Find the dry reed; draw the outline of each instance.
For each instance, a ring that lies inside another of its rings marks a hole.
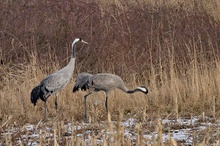
[[[104,72],[115,73],[122,77],[130,89],[140,85],[146,85],[150,91],[147,96],[141,94],[128,95],[118,90],[113,91],[109,96],[109,110],[111,114],[111,119],[106,113],[104,107],[104,95],[100,93],[95,94],[88,98],[88,106],[90,122],[108,121],[112,140],[118,145],[124,144],[131,145],[131,138],[123,136],[123,127],[118,126],[117,136],[113,132],[114,126],[109,123],[118,119],[118,115],[122,114],[124,119],[132,117],[146,121],[151,117],[157,118],[169,116],[177,118],[186,115],[201,115],[202,113],[215,118],[220,115],[220,74],[219,47],[220,43],[219,4],[218,0],[208,1],[191,1],[175,0],[168,2],[162,1],[142,0],[132,1],[118,0],[107,2],[101,0],[91,1],[74,1],[68,0],[64,2],[47,0],[42,2],[25,0],[21,2],[13,1],[4,1],[0,6],[1,21],[0,26],[0,111],[0,121],[2,130],[13,123],[21,124],[30,123],[37,124],[43,118],[43,104],[40,100],[35,108],[30,102],[30,90],[49,74],[63,67],[68,63],[71,52],[70,45],[75,36],[82,37],[91,44],[82,50],[80,44],[77,49],[77,63],[73,79],[62,92],[58,102],[59,106],[59,115],[56,114],[54,107],[54,97],[50,97],[48,101],[49,116],[52,121],[73,121],[83,121],[83,98],[84,92],[71,93],[76,73],[86,71],[91,73]],[[54,128],[54,140],[41,137],[40,144],[51,143],[55,145],[62,145],[64,141],[69,145],[87,145],[76,136],[72,130],[71,140],[66,140],[62,136],[63,124],[58,122],[58,126]],[[142,146],[141,123],[137,129],[138,136],[137,143]],[[14,145],[9,133],[2,141],[7,145]],[[103,136],[103,146],[112,144],[108,136]],[[162,144],[161,137],[157,140],[152,141],[153,145]],[[96,143],[96,138],[90,136],[90,141]],[[158,121],[159,133],[163,131]]]

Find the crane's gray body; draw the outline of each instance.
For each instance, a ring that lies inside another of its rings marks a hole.
[[[44,103],[45,109],[45,119],[46,117],[46,102],[48,98],[49,97],[54,94],[56,95],[55,103],[56,111],[58,106],[57,101],[58,96],[57,93],[63,89],[68,83],[71,79],[74,71],[75,65],[75,44],[80,41],[81,42],[88,44],[88,43],[84,41],[80,38],[77,38],[73,41],[72,46],[72,55],[70,61],[65,67],[58,71],[48,76],[40,82],[40,84],[33,88],[32,92],[31,93],[31,98],[30,96],[31,101],[34,105],[35,106],[37,102],[38,99],[41,99],[45,104]]]
[[[73,88],[73,92],[75,92],[79,90],[79,89],[84,90],[86,90],[90,88],[93,88],[93,90],[84,96],[85,117],[85,119],[87,119],[86,100],[87,96],[93,93],[93,91],[97,91],[96,92],[100,91],[104,91],[106,94],[106,101],[105,103],[107,113],[108,111],[108,92],[116,88],[120,89],[125,92],[128,93],[133,93],[137,91],[138,91],[142,92],[146,94],[148,93],[148,89],[146,87],[142,86],[136,88],[132,90],[129,90],[125,85],[122,79],[118,76],[114,74],[104,73],[100,73],[92,75],[93,74],[85,73],[79,73],[77,77],[76,82]]]
[[[100,74],[96,74],[90,78],[90,82],[88,82],[92,85],[90,86],[96,89],[94,90],[105,90],[103,91],[108,92],[116,88],[118,88],[124,90],[128,90],[125,87],[123,80],[118,76],[113,74],[101,73]]]
[[[73,74],[75,63],[75,58],[71,58],[69,64],[62,69],[50,75],[44,79],[43,79],[39,85],[40,86],[42,91],[44,92],[45,98],[49,97],[50,95],[58,93],[61,90],[66,86],[71,79]]]
[[[124,91],[128,90],[125,86],[125,85],[122,79],[118,76],[114,74],[104,73],[100,73],[92,75],[93,74],[85,73],[81,73],[79,74],[78,74],[76,82],[74,86],[74,91],[79,89],[80,87],[82,91],[83,90],[86,90],[90,88],[92,88],[96,91],[103,91],[108,92],[116,88],[118,88]]]

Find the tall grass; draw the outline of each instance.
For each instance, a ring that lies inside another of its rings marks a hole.
[[[96,1],[67,1],[63,2],[57,1],[25,1],[5,1],[0,4],[1,13],[0,30],[0,57],[1,62],[0,69],[0,122],[4,123],[9,116],[13,117],[10,121],[22,123],[35,123],[43,117],[43,103],[39,101],[35,108],[30,101],[30,93],[33,87],[49,74],[54,72],[67,64],[71,53],[71,42],[76,37],[81,37],[89,43],[87,47],[77,46],[77,64],[73,79],[61,93],[58,104],[60,117],[70,121],[72,117],[76,120],[83,120],[83,98],[84,92],[70,93],[77,73],[85,71],[92,73],[104,72],[115,73],[122,77],[129,89],[141,85],[146,85],[150,91],[147,96],[141,94],[128,95],[118,90],[112,92],[109,96],[109,108],[114,120],[122,110],[128,116],[135,116],[140,119],[144,112],[155,117],[171,114],[175,116],[206,113],[206,115],[219,116],[220,102],[219,96],[220,90],[220,64],[219,60],[220,30],[219,19],[215,11],[219,5],[218,1],[206,4],[206,2],[194,3],[179,1],[173,1],[173,3],[146,1],[142,0],[133,2],[120,0],[112,2]],[[104,107],[104,96],[101,92],[88,98],[88,108],[91,121],[99,121],[108,119]],[[54,106],[54,98],[50,97],[48,101],[49,117],[56,117]]]

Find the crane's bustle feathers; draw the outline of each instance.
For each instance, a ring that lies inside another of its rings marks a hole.
[[[39,85],[37,86],[35,86],[31,92],[31,101],[34,105],[35,106],[37,102],[38,99],[42,99],[40,100],[45,101],[44,97],[43,96],[43,92],[41,90]]]
[[[77,78],[75,82],[76,82],[73,88],[73,92],[75,92],[79,90],[80,87],[82,89],[80,90],[85,90],[89,89],[89,79],[92,75],[93,74],[85,73],[82,73],[78,74]]]

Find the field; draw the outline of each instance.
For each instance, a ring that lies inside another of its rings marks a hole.
[[[139,0],[134,1],[120,0],[115,0],[111,2],[106,2],[102,0],[70,0],[62,1],[56,0],[30,1],[26,0],[20,1],[6,0],[0,3],[0,118],[1,133],[0,145],[175,145],[220,145],[220,47],[220,2],[216,0],[193,0],[171,0],[167,1]],[[104,72],[117,74],[123,79],[129,89],[143,85],[147,87],[150,92],[146,95],[141,93],[127,94],[119,90],[112,91],[109,96],[109,114],[106,114],[104,93],[98,92],[88,97],[88,111],[89,123],[84,123],[83,118],[84,111],[83,96],[88,92],[82,91],[71,93],[77,74],[81,72],[98,73]],[[43,119],[44,105],[40,100],[35,107],[30,100],[30,91],[48,75],[62,68],[69,62],[71,54],[71,43],[77,37],[82,37],[89,45],[77,44],[76,53],[76,64],[72,80],[59,94],[58,105],[59,110],[56,114],[54,102],[56,97],[52,96],[48,99],[48,120]]]

